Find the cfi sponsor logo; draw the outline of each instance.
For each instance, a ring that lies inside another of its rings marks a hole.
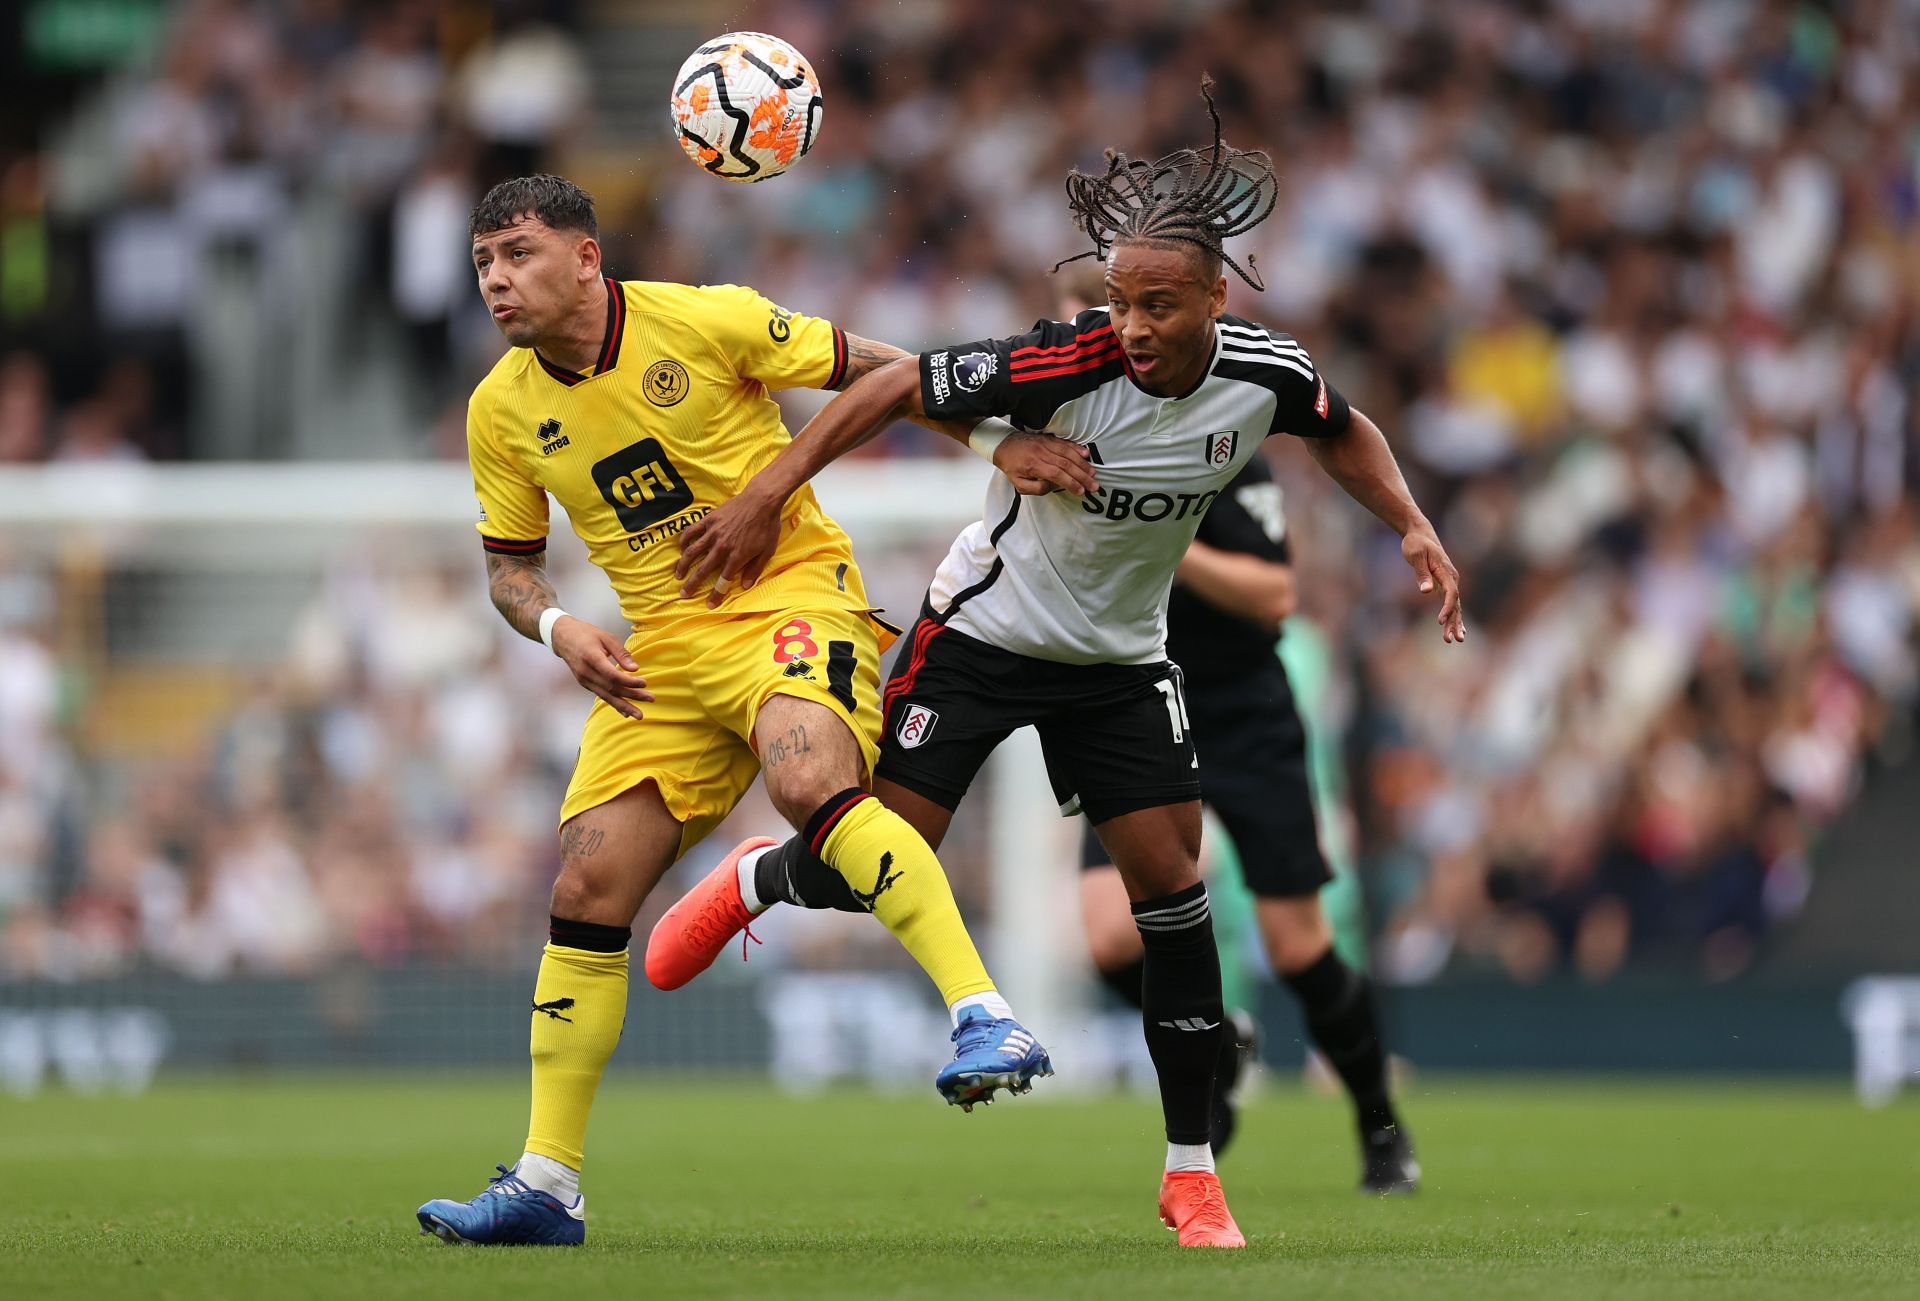
[[[657,439],[644,438],[595,463],[590,473],[608,503],[615,511],[623,530],[636,534],[688,510],[694,503],[693,489],[674,465]]]
[[[1232,430],[1206,434],[1205,456],[1206,464],[1211,468],[1220,469],[1232,464],[1237,448],[1239,430]]]
[[[940,716],[936,712],[919,705],[909,705],[896,731],[896,738],[904,748],[914,748],[924,743]]]
[[[977,351],[958,356],[952,363],[953,382],[962,392],[977,392],[997,370],[997,357],[989,352]]]

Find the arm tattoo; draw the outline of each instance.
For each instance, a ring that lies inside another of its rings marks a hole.
[[[539,619],[544,609],[558,604],[556,592],[546,574],[544,553],[530,557],[505,555],[488,552],[487,559],[490,595],[493,605],[517,632],[532,640],[539,640]]]
[[[847,359],[841,381],[836,387],[837,391],[843,391],[863,377],[882,366],[910,354],[892,345],[846,333]]]
[[[848,352],[847,363],[838,390],[843,391],[869,373],[893,361],[912,355],[890,344],[866,339],[849,333],[845,335]],[[936,420],[920,416],[909,416],[912,422],[966,444],[978,419],[956,419]]]

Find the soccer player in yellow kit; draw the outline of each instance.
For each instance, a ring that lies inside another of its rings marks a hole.
[[[625,1020],[631,920],[662,873],[720,822],[761,772],[774,805],[848,881],[934,980],[956,1021],[997,1026],[992,1036],[955,1034],[961,1050],[936,1081],[950,1102],[990,1097],[994,1087],[1025,1088],[1051,1064],[996,991],[962,923],[940,863],[919,833],[866,792],[879,746],[879,656],[896,634],[874,617],[846,536],[804,487],[786,503],[777,551],[754,581],[682,597],[675,534],[734,495],[790,441],[769,391],[790,386],[838,389],[904,353],[776,306],[748,288],[617,281],[604,275],[591,196],[560,177],[538,176],[502,182],[486,195],[470,219],[474,271],[495,323],[513,346],[471,396],[467,434],[493,603],[520,634],[544,641],[595,697],[560,817],[561,865],[531,1011],[532,1111],[524,1155],[471,1201],[431,1200],[416,1212],[421,1228],[450,1241],[571,1245],[585,1238],[579,1175],[591,1102]],[[631,634],[621,636],[564,613],[544,567],[551,494],[616,590]],[[758,906],[748,869],[729,906]],[[729,857],[736,866],[768,841],[749,841]]]

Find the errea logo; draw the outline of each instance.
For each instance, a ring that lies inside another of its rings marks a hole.
[[[558,420],[550,418],[537,428],[536,433],[540,443],[540,448],[542,456],[548,456],[570,445],[570,438],[561,434],[561,425]]]

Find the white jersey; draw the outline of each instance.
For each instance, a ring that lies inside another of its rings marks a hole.
[[[1025,336],[960,345],[922,355],[921,398],[928,415],[951,418],[1003,416],[1023,430],[1045,431],[1089,448],[1101,488],[1092,494],[1021,496],[1003,473],[993,475],[983,519],[960,534],[930,584],[929,602],[936,620],[991,645],[1036,658],[1071,663],[1151,663],[1165,658],[1166,611],[1171,579],[1210,504],[1273,433],[1332,437],[1345,429],[1351,416],[1347,402],[1320,378],[1305,350],[1289,336],[1231,316],[1218,320],[1210,365],[1194,390],[1176,397],[1157,397],[1134,383],[1104,307],[1081,313],[1072,323],[1041,321]]]

